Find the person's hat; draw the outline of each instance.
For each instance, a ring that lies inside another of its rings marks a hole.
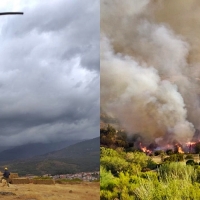
[[[9,168],[5,167],[5,171],[6,170]]]

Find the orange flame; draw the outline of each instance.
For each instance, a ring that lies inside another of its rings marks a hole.
[[[186,144],[187,146],[191,146],[196,144],[196,142],[187,142]]]
[[[140,147],[143,152],[146,153],[151,153],[153,152],[145,147],[142,147],[141,143],[140,142]]]
[[[180,146],[178,146],[178,153],[184,153],[184,152]]]

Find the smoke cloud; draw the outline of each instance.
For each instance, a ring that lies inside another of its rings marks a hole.
[[[142,1],[138,0],[128,0],[124,1],[116,0],[101,0],[101,107],[103,111],[119,120],[121,125],[130,133],[140,133],[145,138],[146,142],[151,142],[158,138],[165,138],[166,142],[176,140],[182,143],[190,141],[194,134],[196,128],[200,128],[199,118],[200,114],[199,87],[200,73],[199,66],[200,40],[197,34],[200,30],[196,25],[200,23],[199,16],[199,9],[195,9],[200,4],[197,0],[181,1],[179,0],[175,2],[171,0],[167,1],[163,0],[156,1],[146,0]]]

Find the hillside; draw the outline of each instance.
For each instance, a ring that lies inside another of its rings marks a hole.
[[[100,137],[96,138],[77,143],[73,145],[69,146],[58,151],[56,151],[39,156],[36,156],[30,159],[14,161],[4,162],[1,163],[1,166],[8,166],[11,172],[19,173],[19,175],[33,174],[37,175],[48,174],[56,175],[54,174],[74,173],[84,171],[94,171],[99,170],[100,160]]]
[[[10,149],[5,150],[1,152],[0,153],[0,162],[7,161],[17,160],[21,159],[25,159],[40,155],[45,154],[49,152],[56,151],[79,142],[81,141],[79,140],[74,140],[70,141],[55,142],[47,143],[34,143],[18,146],[14,147]]]
[[[65,148],[58,151],[52,152],[39,157],[46,158],[58,158],[56,157],[63,158],[79,158],[79,157],[88,155],[90,156],[94,155],[98,152],[99,152],[100,141],[100,137],[89,140],[83,141]]]

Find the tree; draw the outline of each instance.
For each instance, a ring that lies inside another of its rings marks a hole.
[[[196,143],[194,147],[195,153],[200,153],[200,142]]]
[[[195,164],[194,160],[191,159],[187,161],[186,164],[187,165],[193,165],[191,166],[195,165]]]
[[[190,154],[189,154],[184,158],[188,160],[189,159],[194,159],[194,156]]]
[[[167,149],[166,152],[167,155],[172,155],[174,153],[172,149]]]

